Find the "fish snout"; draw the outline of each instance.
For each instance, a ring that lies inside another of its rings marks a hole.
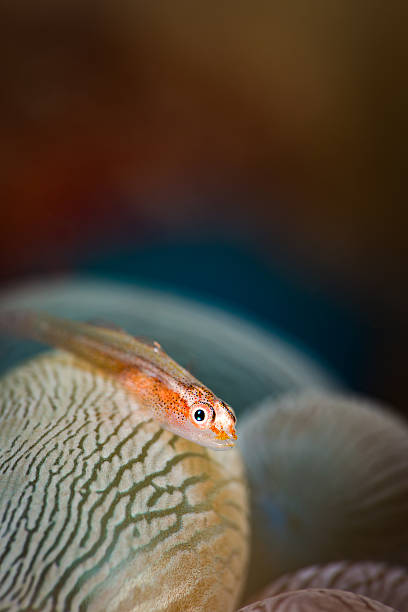
[[[234,446],[237,439],[237,436],[234,428],[232,426],[230,429],[230,433],[228,433],[224,430],[221,430],[216,436],[216,442],[218,446],[226,448],[230,448]]]

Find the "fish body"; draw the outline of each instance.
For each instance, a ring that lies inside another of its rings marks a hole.
[[[204,446],[219,450],[232,448],[237,438],[235,430],[236,417],[232,409],[189,372],[172,359],[156,342],[149,344],[123,331],[55,317],[44,313],[22,312],[0,314],[0,329],[69,351],[117,379],[162,426],[178,435]]]

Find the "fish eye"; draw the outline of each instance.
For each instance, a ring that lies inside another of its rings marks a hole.
[[[206,416],[206,414],[204,410],[200,408],[194,411],[194,418],[197,422],[201,422],[205,420]]]
[[[191,407],[190,416],[193,423],[199,427],[206,428],[209,424],[209,422],[215,420],[215,412],[211,405],[207,405],[207,404],[203,402],[199,402]]]

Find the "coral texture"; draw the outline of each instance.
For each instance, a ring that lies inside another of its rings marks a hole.
[[[212,452],[165,431],[142,411],[130,408],[129,396],[110,379],[63,352],[38,357],[2,378],[0,389],[0,568],[0,604],[2,610],[17,611],[85,610],[136,611],[207,610],[211,612],[233,610],[243,584],[248,551],[248,529],[246,488],[239,451]]]
[[[293,591],[260,601],[241,608],[238,612],[348,612],[392,612],[393,608],[391,608],[373,600],[354,593],[335,589],[304,589],[306,590]]]
[[[340,561],[322,565],[309,566],[291,574],[283,576],[272,583],[257,596],[254,601],[266,599],[285,592],[311,588],[325,588],[347,590],[370,598],[399,610],[408,610],[408,571],[406,567],[389,565],[385,563],[365,561],[355,562]]]

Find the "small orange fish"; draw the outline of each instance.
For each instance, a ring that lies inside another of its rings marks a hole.
[[[123,331],[59,318],[47,314],[21,311],[0,314],[0,329],[9,332],[67,350],[118,379],[123,386],[133,394],[141,405],[149,410],[157,421],[166,429],[206,447],[221,450],[233,447],[237,438],[235,430],[236,417],[232,409],[185,369],[168,356],[157,342],[149,344],[130,335]]]

